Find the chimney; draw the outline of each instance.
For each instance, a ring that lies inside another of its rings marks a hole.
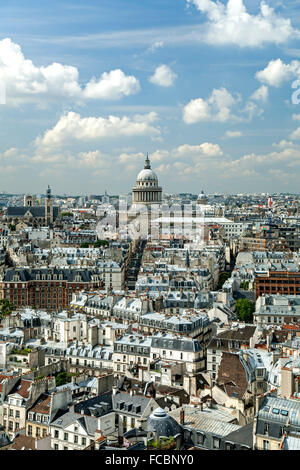
[[[80,411],[81,415],[82,415],[86,414],[84,413],[84,409],[80,409],[82,410]]]
[[[181,408],[180,413],[180,425],[184,426],[182,425],[184,425],[184,421],[185,415],[184,410],[185,409]]]
[[[200,411],[203,411],[203,403],[201,400],[199,406],[200,407]]]
[[[212,398],[210,398],[207,400],[208,406],[208,408],[213,408],[212,403]]]
[[[112,389],[112,394],[115,395],[117,394],[118,390],[119,389],[115,386],[113,386]]]

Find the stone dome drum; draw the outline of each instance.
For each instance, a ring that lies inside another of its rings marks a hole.
[[[144,167],[139,173],[137,177],[136,184],[132,191],[132,201],[134,205],[139,205],[139,204],[151,206],[153,204],[161,204],[162,200],[162,188],[158,184],[158,179],[156,174],[151,168],[150,160],[147,154]]]

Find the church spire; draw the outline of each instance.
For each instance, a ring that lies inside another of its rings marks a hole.
[[[151,166],[148,154],[147,152],[147,156],[145,160],[145,164],[144,169],[151,169]]]

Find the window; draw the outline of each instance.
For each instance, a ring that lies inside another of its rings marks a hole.
[[[279,409],[275,408],[273,408],[272,411],[273,414],[279,414]]]
[[[86,438],[84,437],[82,437],[82,445],[86,445]]]
[[[268,423],[264,423],[264,434],[268,434],[269,430],[269,424]]]
[[[54,431],[54,436],[55,438],[59,438],[59,431],[57,430]]]
[[[76,435],[74,435],[74,443],[78,443],[78,436]]]
[[[197,432],[197,444],[202,445],[204,444],[204,441],[205,437],[203,433]]]
[[[58,444],[54,444],[54,450],[59,450],[59,448]]]
[[[67,441],[68,441],[68,433],[64,433],[64,440]]]
[[[267,440],[263,440],[263,450],[269,450],[269,441]]]
[[[234,450],[234,444],[229,442],[226,442],[225,445],[225,450]]]
[[[213,437],[213,448],[215,449],[219,449],[220,447],[220,439],[216,437]]]
[[[30,424],[28,427],[28,436],[32,436],[32,427]]]

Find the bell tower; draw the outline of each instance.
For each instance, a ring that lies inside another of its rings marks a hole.
[[[45,204],[45,225],[47,226],[51,226],[53,223],[53,201],[51,193],[51,189],[49,185],[46,193]]]

